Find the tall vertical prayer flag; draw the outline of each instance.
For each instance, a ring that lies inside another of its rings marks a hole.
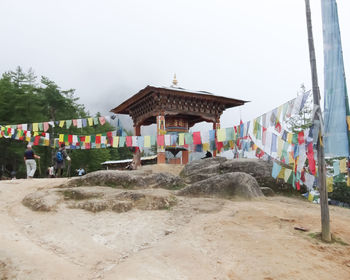
[[[346,157],[349,156],[349,132],[346,120],[349,115],[349,106],[345,76],[341,39],[336,0],[322,0],[323,39],[324,47],[324,75],[325,79],[324,88],[324,139],[325,155],[332,157],[342,156]]]

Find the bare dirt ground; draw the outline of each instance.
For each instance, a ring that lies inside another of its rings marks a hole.
[[[69,209],[62,203],[55,212],[35,212],[24,206],[21,202],[26,195],[40,189],[47,189],[61,184],[68,179],[43,179],[0,181],[0,279],[170,279],[262,279],[266,280],[289,279],[331,279],[346,280],[350,279],[350,247],[338,243],[326,244],[320,242],[303,232],[294,230],[294,226],[301,226],[309,229],[311,233],[320,231],[320,211],[319,206],[297,199],[282,197],[265,198],[255,201],[226,200],[222,199],[178,197],[178,204],[170,209],[144,211],[136,209],[123,213],[108,211],[93,213],[80,209]],[[350,243],[350,209],[330,207],[332,232],[346,243]]]

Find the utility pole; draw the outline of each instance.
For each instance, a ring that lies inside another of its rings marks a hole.
[[[322,240],[327,242],[331,242],[330,221],[328,203],[328,194],[326,186],[326,176],[323,141],[323,128],[321,124],[323,121],[320,105],[320,94],[318,82],[315,51],[314,44],[312,28],[311,15],[310,0],[305,0],[306,10],[307,26],[308,36],[309,52],[311,69],[312,79],[312,85],[314,108],[314,124],[319,126],[319,135],[313,135],[313,137],[318,137],[317,146],[318,178],[319,189],[320,195],[321,217],[322,231]]]

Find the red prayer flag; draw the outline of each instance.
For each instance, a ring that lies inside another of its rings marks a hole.
[[[275,128],[276,131],[280,133],[282,128],[280,122],[277,122]]]
[[[128,147],[132,147],[132,136],[126,136],[126,146]]]
[[[192,137],[193,135],[193,144],[196,145],[202,144],[201,139],[201,137],[200,132],[193,132]]]
[[[97,135],[96,134],[95,142],[96,144],[100,144],[101,142],[101,136]]]
[[[73,135],[68,135],[68,142],[71,143],[73,142]]]
[[[302,131],[298,133],[298,142],[300,145],[304,143],[305,142],[304,137],[304,131]]]
[[[35,136],[35,139],[33,145],[39,145],[40,137],[41,136]]]
[[[215,139],[216,143],[217,151],[220,152],[223,147],[223,142],[219,142],[216,140]]]

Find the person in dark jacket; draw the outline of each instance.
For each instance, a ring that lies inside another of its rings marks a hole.
[[[27,174],[27,178],[33,178],[34,175],[36,170],[36,163],[35,159],[40,159],[40,156],[36,155],[32,149],[32,147],[29,143],[27,146],[27,149],[24,154],[24,159],[26,166]]]

